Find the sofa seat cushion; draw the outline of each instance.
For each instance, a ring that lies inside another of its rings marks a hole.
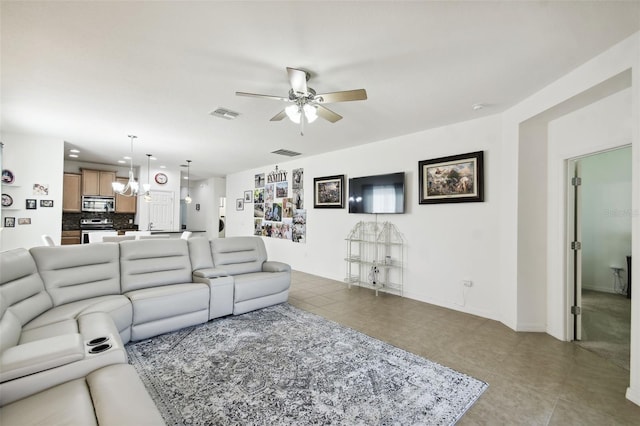
[[[98,425],[104,426],[139,425],[165,425],[164,421],[132,366],[127,364],[117,364],[98,369],[82,378],[66,382],[4,406],[0,408],[0,422],[3,426],[58,425]]]
[[[124,294],[130,299],[133,306],[133,324],[136,325],[181,315],[187,313],[195,312],[209,309],[209,285],[202,283],[183,283],[143,289],[132,291]]]
[[[256,272],[233,276],[235,289],[234,302],[240,302],[270,295],[280,293],[289,289],[290,285],[290,274],[287,272]]]
[[[33,329],[69,320],[76,320],[82,315],[97,312],[104,312],[110,315],[120,333],[131,325],[132,319],[132,308],[129,299],[123,295],[110,295],[108,296],[102,296],[74,302],[58,306],[42,314],[27,324],[23,328],[23,332]]]
[[[126,364],[119,364],[97,370],[88,375],[86,379],[90,390],[96,416],[101,426],[142,425],[164,425],[165,423],[155,405],[138,376],[133,366]]]
[[[7,405],[0,408],[0,421],[3,426],[52,425],[56,424],[75,425],[97,425],[97,422],[88,385],[84,379],[77,379],[54,387]]]
[[[32,327],[28,329],[24,329],[21,334],[19,343],[20,345],[31,342],[44,339],[51,337],[77,333],[79,332],[77,320],[73,319],[64,320],[49,324],[43,325],[39,327]]]

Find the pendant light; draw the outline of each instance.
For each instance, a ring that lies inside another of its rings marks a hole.
[[[131,148],[130,163],[130,168],[129,172],[128,181],[126,185],[122,183],[116,181],[112,182],[112,188],[115,193],[122,196],[133,197],[138,195],[139,187],[138,183],[135,179],[133,171],[133,140],[138,137],[134,135],[127,135],[130,139]]]
[[[147,170],[148,174],[147,179],[147,183],[143,184],[144,196],[144,201],[147,202],[151,202],[152,198],[150,194],[150,160],[152,156],[152,154],[145,154],[148,158],[147,165]]]
[[[190,204],[192,202],[192,198],[190,196],[190,166],[191,160],[186,160],[187,162],[188,175],[187,178],[187,195],[184,200],[186,204]]]

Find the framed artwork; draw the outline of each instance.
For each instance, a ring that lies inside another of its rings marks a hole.
[[[337,175],[335,176],[331,176],[314,178],[314,208],[344,208],[344,175]]]
[[[255,184],[255,188],[261,188],[265,186],[265,174],[263,173],[259,174],[255,174],[255,179],[254,177]]]
[[[18,225],[30,225],[31,223],[31,218],[18,218]]]
[[[252,203],[253,199],[253,191],[249,190],[245,191],[244,192],[244,203]]]
[[[469,153],[421,161],[419,161],[419,204],[449,203],[460,202],[483,202],[484,193],[483,188],[483,151]]]
[[[49,195],[49,185],[47,184],[42,184],[36,183],[34,184],[33,185],[33,195],[39,196],[40,195]]]
[[[244,199],[240,198],[238,199],[236,199],[236,211],[240,211],[244,210]]]
[[[53,207],[54,203],[54,201],[52,200],[40,200],[40,207]]]
[[[26,209],[37,209],[37,200],[35,199],[26,199]]]
[[[14,227],[15,227],[16,221],[15,217],[4,217],[4,221],[3,225],[5,228]]]

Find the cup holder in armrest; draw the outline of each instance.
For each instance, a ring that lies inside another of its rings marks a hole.
[[[96,346],[101,345],[108,341],[109,339],[109,337],[99,337],[86,342],[87,346]]]
[[[91,347],[91,349],[89,349],[89,353],[92,354],[97,354],[105,351],[111,348],[113,346],[112,345],[108,343],[104,343],[96,346]]]

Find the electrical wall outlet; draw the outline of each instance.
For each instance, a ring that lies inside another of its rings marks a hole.
[[[473,282],[470,280],[463,280],[462,283],[464,287],[471,287],[473,286]]]

